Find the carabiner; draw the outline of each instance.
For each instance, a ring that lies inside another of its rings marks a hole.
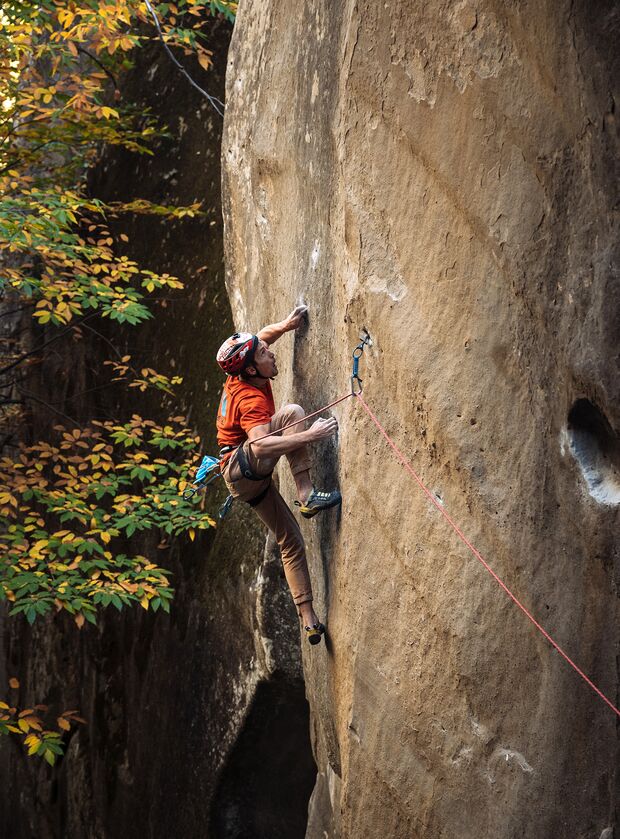
[[[363,389],[362,384],[362,380],[356,375],[351,375],[351,391],[352,395],[361,395]],[[357,381],[357,392],[355,388]]]

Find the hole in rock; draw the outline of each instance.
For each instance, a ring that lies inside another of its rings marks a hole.
[[[304,839],[307,825],[308,803],[316,779],[317,769],[312,755],[309,731],[309,710],[302,681],[295,682],[277,677],[257,685],[256,693],[242,730],[230,753],[221,775],[212,804],[209,835],[221,839]]]
[[[589,494],[600,504],[614,505],[620,503],[620,441],[604,415],[593,403],[583,398],[576,401],[571,408],[568,415],[567,433],[571,452],[578,464],[588,487]]]

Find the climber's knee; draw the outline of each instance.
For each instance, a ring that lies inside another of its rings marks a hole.
[[[285,406],[283,410],[292,419],[302,419],[305,415],[305,411],[302,406],[294,403],[290,403]]]

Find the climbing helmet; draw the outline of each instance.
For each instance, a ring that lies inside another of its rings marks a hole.
[[[250,333],[241,333],[237,332],[230,337],[222,344],[217,353],[216,359],[218,364],[225,373],[230,376],[235,376],[242,372],[245,367],[253,361],[254,353],[258,345],[258,337]]]

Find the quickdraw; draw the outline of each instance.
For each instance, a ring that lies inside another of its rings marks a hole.
[[[357,395],[362,393],[363,387],[363,383],[359,376],[359,361],[363,353],[365,346],[370,346],[372,342],[368,331],[364,328],[360,337],[360,342],[353,351],[353,367],[351,379],[351,391],[352,395]]]

